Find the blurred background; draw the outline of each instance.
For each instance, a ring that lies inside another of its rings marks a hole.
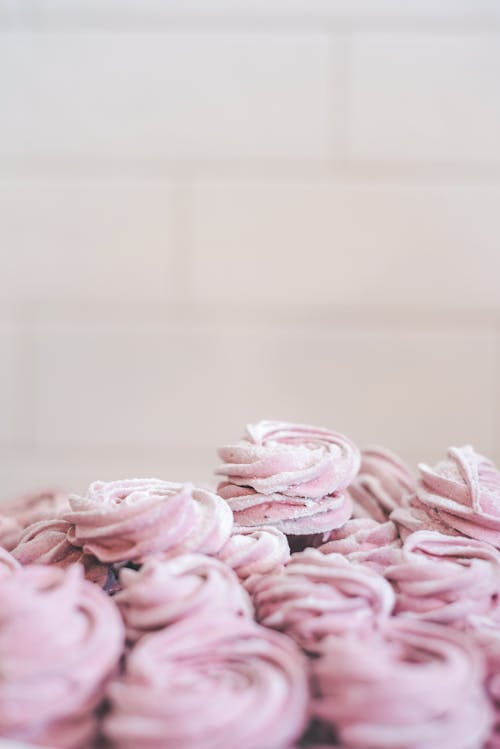
[[[263,418],[295,420],[343,431],[358,442],[386,444],[412,463],[438,460],[449,444],[469,443],[498,461],[500,453],[500,0],[0,0],[0,493],[6,497],[26,489],[57,483],[79,492],[90,480],[152,475],[173,480],[211,481],[216,446],[240,438],[246,423]]]

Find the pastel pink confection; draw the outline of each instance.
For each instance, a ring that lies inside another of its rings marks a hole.
[[[194,488],[191,484],[180,484],[154,479],[131,479],[106,483],[98,481],[90,485],[85,497],[71,496],[69,500],[72,509],[63,518],[73,525],[68,532],[68,541],[103,562],[123,562],[131,560],[142,561],[151,556],[162,553],[172,556],[191,551],[215,555],[225,544],[231,533],[233,522],[232,514],[227,504],[217,495],[207,490]]]
[[[430,530],[442,533],[448,535],[459,535],[458,531],[454,531],[451,527],[445,524],[440,517],[437,511],[424,506],[419,500],[417,494],[407,496],[403,501],[403,504],[392,512],[390,516],[391,521],[396,524],[400,537],[403,541],[413,532],[424,530]]]
[[[396,590],[396,613],[404,613],[435,622],[449,624],[464,628],[471,616],[490,616],[500,624],[500,553],[489,544],[464,537],[449,536],[433,531],[418,531],[408,536],[404,542],[401,562],[386,569],[385,574]]]
[[[5,550],[10,551],[15,547],[22,532],[22,526],[12,517],[0,514],[0,548],[7,549]]]
[[[217,556],[234,570],[243,583],[251,588],[259,576],[279,570],[290,560],[290,550],[288,541],[285,535],[276,528],[263,526],[258,528],[235,526],[232,535]]]
[[[63,571],[57,567],[32,565],[21,569],[0,580],[0,661],[2,665],[0,676],[0,736],[10,739],[63,748],[90,746],[96,730],[96,719],[93,711],[102,699],[105,683],[115,668],[122,652],[124,635],[122,622],[115,606],[99,588],[83,579],[82,569],[78,564]]]
[[[35,564],[45,564],[54,565],[64,568],[79,562],[83,565],[87,579],[104,587],[108,581],[109,573],[109,566],[101,563],[91,555],[83,553],[81,548],[75,546],[69,542],[67,536],[70,524],[62,518],[57,518],[50,520],[42,520],[27,527],[23,532],[16,547],[12,550],[12,554],[22,565]]]
[[[69,509],[68,500],[68,495],[64,490],[57,488],[50,488],[48,489],[29,493],[7,502],[2,502],[2,512],[16,520],[22,528],[44,519],[52,519]]]
[[[350,562],[339,554],[326,555],[313,548],[293,555],[283,572],[263,576],[256,583],[252,591],[257,620],[265,626],[279,630],[291,637],[305,650],[312,653],[317,652],[323,638],[333,634],[343,636],[353,632],[359,633],[376,628],[380,620],[390,616],[394,603],[394,595],[391,587],[384,578],[368,568]]]
[[[481,749],[491,730],[492,710],[482,687],[483,675],[483,659],[472,638],[450,628],[416,620],[394,617],[387,620],[381,629],[365,637],[330,638],[325,640],[321,657],[312,663],[318,697],[315,708],[317,716],[335,727],[340,743],[347,749]]]
[[[140,640],[127,658],[126,675],[110,686],[111,712],[104,720],[104,733],[115,749],[233,749],[283,749],[300,736],[307,722],[309,711],[307,664],[299,650],[290,639],[258,625],[246,618],[208,616],[204,619],[191,617]]]
[[[448,451],[448,459],[437,464],[433,469],[422,463],[419,467],[421,476],[416,493],[416,507],[419,519],[423,521],[422,510],[429,515],[428,529],[441,530],[435,527],[435,521],[443,525],[450,534],[461,534],[490,543],[500,548],[500,473],[492,461],[475,452],[471,445],[459,448],[451,447]]]
[[[253,618],[253,606],[250,598],[240,584],[237,575],[221,561],[199,554],[185,554],[166,561],[150,559],[138,570],[123,568],[120,574],[122,589],[113,599],[119,608],[126,627],[128,641],[135,641],[145,634],[161,629],[185,618],[195,616],[201,619],[214,613],[223,613]]]
[[[500,749],[500,628],[497,623],[488,617],[481,617],[477,616],[468,618],[469,630],[474,638],[476,643],[484,654],[486,661],[486,677],[485,686],[495,713],[495,720],[487,742],[484,749]]]
[[[232,508],[236,524],[255,527],[271,525],[289,535],[304,535],[324,532],[340,526],[352,515],[352,502],[344,491],[358,471],[360,463],[359,450],[348,438],[325,429],[274,421],[264,421],[248,426],[244,439],[234,446],[221,447],[218,452],[224,464],[215,473],[225,476],[226,480],[219,485],[218,491]]]
[[[0,578],[7,576],[21,568],[16,559],[6,550],[0,546]]]
[[[344,555],[351,561],[365,564],[382,574],[387,566],[397,563],[400,559],[401,553],[401,543],[397,528],[391,520],[381,523],[367,517],[349,519],[343,527],[330,532],[327,536],[327,540],[317,548],[324,554],[336,553]]]
[[[379,447],[369,447],[361,451],[361,466],[358,474],[354,478],[348,490],[354,504],[354,517],[370,517],[381,523],[385,522],[389,517],[391,512],[399,506],[406,495],[415,491],[416,485],[416,480],[409,468],[396,454],[385,448]]]

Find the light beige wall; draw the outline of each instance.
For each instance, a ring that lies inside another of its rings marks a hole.
[[[211,480],[215,445],[238,438],[246,422],[267,417],[306,421],[344,430],[361,444],[378,441],[399,450],[410,462],[436,460],[449,444],[472,442],[483,452],[500,458],[500,1],[489,0],[153,0],[0,0],[0,492],[4,495],[57,480],[80,491],[90,479],[152,474],[174,479]]]

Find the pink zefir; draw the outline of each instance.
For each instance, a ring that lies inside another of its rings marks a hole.
[[[76,563],[81,563],[85,571],[85,578],[96,583],[107,590],[117,582],[112,570],[109,565],[100,562],[93,555],[84,553],[81,548],[70,543],[68,539],[68,532],[72,525],[60,517],[49,520],[41,520],[27,527],[22,533],[16,546],[12,551],[13,557],[24,566],[32,564],[43,564],[54,565],[64,569]]]
[[[149,556],[160,555],[173,556],[190,551],[211,554],[216,554],[224,545],[231,534],[233,519],[229,506],[216,493],[203,489],[198,489],[190,484],[180,484],[154,479],[132,479],[106,483],[98,481],[90,485],[85,496],[70,496],[69,501],[72,510],[63,516],[71,526],[68,532],[68,541],[103,562],[145,561]]]
[[[415,491],[416,485],[416,479],[408,467],[401,458],[387,448],[377,447],[369,447],[362,450],[360,469],[348,489],[350,495],[353,500],[355,517],[368,517],[372,518],[380,523],[384,523],[389,517],[392,511],[401,505],[406,495]]]
[[[121,619],[112,601],[96,586],[84,580],[79,564],[65,570],[56,567],[31,565],[0,579],[0,661],[2,665],[0,676],[0,737],[66,749],[76,749],[92,745],[97,729],[95,709],[101,701],[106,682],[117,666],[123,647],[124,634]]]
[[[191,617],[141,639],[128,656],[123,677],[111,684],[109,690],[110,710],[104,721],[104,734],[115,749],[233,749],[285,749],[300,737],[308,721],[309,711],[308,664],[301,652],[289,638],[260,626],[249,619],[214,615],[203,618]]]
[[[258,579],[262,576],[282,569],[290,558],[290,550],[287,538],[283,533],[276,528],[269,526],[255,527],[234,526],[232,534],[222,549],[218,552],[217,557],[234,570],[246,588],[250,590]]]
[[[341,554],[351,561],[365,564],[382,574],[387,567],[400,561],[401,551],[401,542],[396,525],[392,521],[378,522],[369,517],[351,518],[343,527],[326,534],[326,540],[318,548],[322,553],[329,554],[334,553]]]
[[[344,491],[358,471],[360,463],[359,449],[346,437],[327,429],[275,421],[263,421],[247,427],[245,437],[235,445],[220,448],[218,452],[224,464],[215,472],[227,478],[218,486],[218,492],[230,505],[237,524],[251,527],[271,525],[289,535],[304,535],[324,532],[340,526],[352,515],[352,501]]]
[[[418,531],[408,536],[403,545],[400,562],[386,569],[385,576],[393,585],[396,592],[396,612],[439,623],[448,624],[465,629],[472,617],[487,616],[500,624],[500,553],[488,543],[464,537],[447,535],[432,531]]]
[[[120,574],[121,591],[114,598],[125,622],[128,641],[135,641],[147,634],[164,628],[184,619],[195,616],[202,621],[204,617],[222,613],[253,618],[253,605],[234,571],[217,559],[199,554],[184,554],[168,560],[150,559],[138,570],[123,568]]]
[[[363,637],[328,638],[324,640],[320,657],[312,663],[317,698],[315,706],[315,714],[334,728],[340,744],[347,749],[475,749],[481,749],[491,730],[493,712],[483,688],[484,661],[473,639],[449,627],[398,617],[386,620],[379,629]]]
[[[419,465],[420,477],[415,494],[409,498],[405,506],[392,512],[391,518],[401,526],[409,530],[438,530],[452,535],[461,534],[489,543],[500,549],[500,473],[492,461],[476,452],[470,445],[459,448],[451,447],[448,451],[448,459],[440,462],[433,469],[423,463]]]
[[[67,492],[59,488],[47,488],[22,495],[6,502],[2,502],[1,507],[2,514],[7,515],[12,518],[23,528],[41,520],[52,519],[59,516],[69,509]]]
[[[323,554],[314,548],[293,554],[283,571],[261,577],[255,584],[252,590],[257,620],[264,625],[278,630],[293,638],[303,649],[310,653],[317,652],[324,638],[334,634],[341,638],[378,628],[380,620],[390,617],[394,603],[394,595],[390,584],[381,576],[369,568],[351,562],[340,554]]]

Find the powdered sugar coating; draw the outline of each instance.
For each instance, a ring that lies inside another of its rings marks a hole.
[[[491,460],[475,452],[471,445],[459,448],[451,447],[448,451],[448,459],[440,462],[433,469],[423,463],[419,465],[420,477],[415,494],[409,497],[402,507],[397,509],[391,514],[391,518],[400,526],[402,535],[418,530],[435,530],[452,535],[460,534],[481,540],[500,548],[500,473]]]
[[[132,479],[107,483],[97,482],[91,484],[85,497],[71,496],[69,500],[72,509],[64,517],[72,526],[68,532],[68,541],[104,562],[140,561],[160,553],[173,556],[190,551],[215,554],[223,547],[231,533],[233,522],[232,514],[227,504],[219,496],[207,490],[194,488],[191,484],[178,484],[155,479]]]
[[[248,426],[244,439],[235,445],[219,448],[219,454],[224,464],[215,472],[226,477],[217,490],[229,503],[239,525],[255,526],[272,525],[287,534],[298,535],[323,532],[342,525],[350,516],[352,511],[351,501],[343,491],[358,471],[360,462],[359,450],[347,437],[325,429],[282,422],[264,421]]]

